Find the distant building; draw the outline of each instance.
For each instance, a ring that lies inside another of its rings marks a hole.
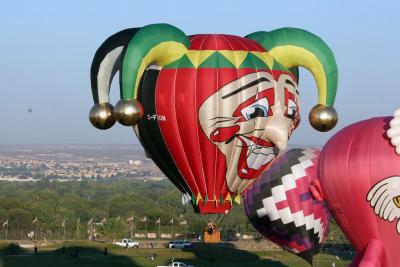
[[[130,160],[128,161],[129,165],[133,165],[136,166],[136,167],[141,165],[143,163],[139,160]]]

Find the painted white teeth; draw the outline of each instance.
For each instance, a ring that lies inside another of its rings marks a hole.
[[[275,157],[273,153],[273,148],[271,147],[267,147],[258,145],[250,139],[244,138],[244,143],[245,141],[248,147],[246,161],[249,168],[257,170],[261,168],[261,167],[269,162]],[[241,169],[243,173],[247,174],[247,169],[245,173],[243,170],[245,169]]]
[[[264,165],[269,162],[274,158],[274,156],[272,152],[272,149],[263,149],[262,153],[256,153],[252,152],[250,155],[249,154],[246,160],[249,167],[253,169],[259,169]],[[268,152],[264,150],[269,150],[269,154]]]

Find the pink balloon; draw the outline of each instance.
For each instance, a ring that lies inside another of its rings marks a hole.
[[[386,134],[391,117],[379,117],[355,123],[343,129],[331,138],[322,150],[319,165],[319,173],[322,190],[334,217],[345,234],[357,251],[357,255],[351,266],[374,267],[378,266],[387,267],[400,267],[400,224],[399,220],[400,214],[400,156],[396,154]]]

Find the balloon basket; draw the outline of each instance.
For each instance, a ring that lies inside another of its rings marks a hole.
[[[211,244],[221,243],[221,234],[219,230],[217,225],[211,222],[207,224],[207,225],[204,232],[204,243]]]

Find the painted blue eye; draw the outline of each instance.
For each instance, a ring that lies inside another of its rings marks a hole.
[[[241,113],[246,120],[250,120],[255,118],[258,117],[266,117],[268,116],[269,104],[268,100],[265,98],[263,98],[246,107],[241,110]]]
[[[289,99],[288,102],[288,109],[287,113],[289,118],[294,119],[296,115],[297,110],[297,106],[295,102],[293,100]]]

